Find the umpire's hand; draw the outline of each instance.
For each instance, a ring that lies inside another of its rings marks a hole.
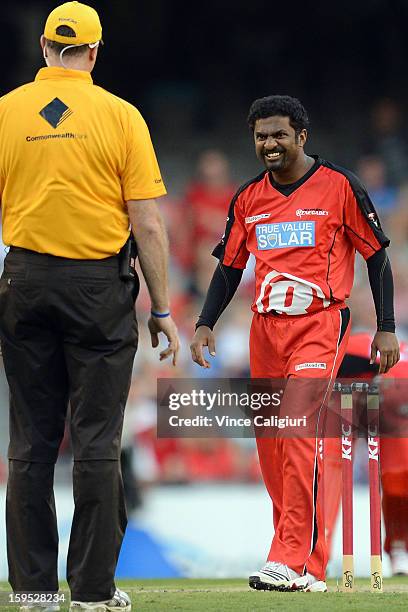
[[[215,337],[213,331],[208,327],[203,325],[198,327],[193,338],[193,340],[190,346],[192,358],[194,362],[205,368],[210,368],[210,363],[203,357],[203,347],[207,345],[210,355],[215,356],[216,352],[215,347]]]
[[[170,316],[163,318],[158,318],[151,316],[148,322],[148,326],[151,336],[152,347],[155,348],[159,345],[159,341],[158,334],[162,332],[167,338],[169,343],[168,348],[160,352],[160,361],[161,361],[167,358],[171,355],[173,355],[172,363],[176,367],[178,354],[180,347],[180,343],[176,326],[173,320]]]

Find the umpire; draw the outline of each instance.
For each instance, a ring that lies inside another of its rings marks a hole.
[[[175,365],[179,344],[176,327],[170,316],[167,283],[167,237],[154,199],[166,193],[146,124],[136,108],[94,84],[91,77],[103,34],[96,10],[78,2],[67,2],[51,11],[40,41],[47,67],[41,69],[33,81],[0,98],[0,187],[4,243],[10,245],[0,286],[0,332],[5,368],[10,390],[10,424],[9,475],[7,497],[7,534],[9,579],[14,591],[58,592],[57,563],[58,539],[53,487],[54,468],[63,434],[68,402],[71,408],[70,424],[74,459],[73,473],[75,509],[68,552],[67,573],[72,609],[131,610],[128,596],[115,588],[114,574],[127,520],[119,462],[121,431],[138,335],[134,307],[137,289],[127,250],[131,225],[137,244],[141,268],[151,296],[152,314],[149,323],[153,347],[158,346],[158,333],[164,332],[170,345],[159,354],[161,359],[171,356]]]

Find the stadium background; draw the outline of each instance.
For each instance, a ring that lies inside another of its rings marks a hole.
[[[100,11],[105,39],[93,80],[139,107],[149,124],[169,194],[161,204],[170,233],[172,306],[184,342],[180,363],[175,372],[150,350],[145,326],[149,305],[145,289],[138,301],[141,339],[127,412],[124,436],[124,470],[128,477],[128,499],[131,519],[119,567],[121,576],[201,576],[244,575],[262,562],[268,549],[271,510],[259,476],[253,441],[155,440],[155,402],[156,378],[165,376],[196,377],[210,374],[189,363],[188,346],[214,264],[209,253],[222,231],[229,199],[237,185],[259,172],[246,122],[247,109],[254,98],[273,93],[285,93],[299,97],[310,112],[311,128],[307,150],[357,171],[368,187],[392,243],[391,253],[396,287],[396,308],[399,336],[405,338],[408,330],[408,138],[406,108],[408,94],[406,81],[408,4],[403,0],[345,0],[341,3],[292,2],[286,6],[253,0],[249,2],[212,0],[195,5],[177,0],[88,2]],[[0,95],[31,79],[43,64],[38,42],[45,16],[59,2],[34,0],[3,1],[0,19],[2,70],[0,74]],[[247,346],[252,288],[250,269],[235,300],[217,328],[217,355],[210,375],[224,377],[247,375]],[[70,490],[71,456],[67,439],[56,472],[57,497],[62,553],[66,551],[72,505]],[[367,499],[365,457],[362,447],[355,468],[359,487],[356,495],[357,533],[363,533],[356,566],[359,573],[368,573]],[[359,261],[351,305],[355,329],[375,330],[374,310],[364,267]],[[7,432],[7,390],[3,373],[0,391],[0,503],[4,508]],[[0,527],[0,578],[7,577],[4,531]],[[331,573],[336,574],[339,566],[332,562]],[[340,549],[337,531],[334,550]]]

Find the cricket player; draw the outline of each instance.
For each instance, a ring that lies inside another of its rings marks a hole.
[[[314,381],[319,392],[301,398],[316,420],[319,431],[323,409],[345,352],[350,328],[350,313],[345,302],[352,288],[355,250],[365,258],[377,316],[377,331],[372,341],[372,358],[380,352],[380,372],[387,372],[399,359],[399,347],[395,333],[392,272],[385,248],[389,243],[367,193],[357,177],[348,171],[316,156],[307,155],[304,150],[307,138],[308,116],[302,104],[294,97],[273,95],[255,101],[250,108],[248,122],[253,135],[257,157],[265,167],[263,172],[240,187],[230,204],[225,233],[213,254],[219,259],[191,345],[192,359],[205,368],[211,367],[203,354],[203,347],[208,346],[210,354],[215,355],[214,325],[236,291],[250,253],[256,257],[256,288],[252,309],[254,313],[250,334],[250,365],[252,378],[287,378],[283,402],[287,411],[297,400],[296,383]],[[250,576],[249,583],[252,588],[270,590],[300,590],[325,591],[327,556],[322,507],[322,462],[318,452],[318,434],[314,437],[257,437],[259,460],[265,484],[273,503],[274,535],[265,566]]]
[[[408,423],[407,401],[408,375],[408,344],[401,342],[400,347],[401,359],[391,371],[377,378],[381,391],[381,408],[382,420],[389,430],[398,432],[398,437],[382,436],[380,443],[380,463],[382,487],[382,504],[386,538],[383,547],[390,557],[392,571],[393,575],[408,575],[408,441],[406,436]],[[341,438],[326,438],[324,446],[324,499],[326,538],[330,555],[332,538],[341,499]],[[371,339],[368,333],[356,333],[351,336],[348,343],[347,351],[338,373],[339,378],[364,379],[369,380],[374,378],[378,371],[378,363],[370,363],[371,353]]]

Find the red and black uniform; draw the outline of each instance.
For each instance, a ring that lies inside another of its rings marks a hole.
[[[257,378],[289,378],[283,401],[287,409],[296,379],[327,379],[320,394],[311,394],[308,412],[313,411],[319,420],[345,351],[350,325],[350,315],[345,303],[353,284],[355,250],[359,251],[366,260],[373,258],[389,244],[367,193],[357,178],[347,171],[317,157],[313,166],[297,183],[285,186],[275,183],[270,173],[266,171],[240,188],[230,204],[225,235],[213,253],[221,260],[207,294],[207,299],[197,325],[213,325],[231,298],[250,253],[256,257],[256,288],[252,309],[254,313],[250,336],[250,354],[251,376]],[[266,486],[273,502],[275,534],[267,560],[281,562],[301,574],[306,570],[319,579],[324,579],[327,557],[319,484],[322,470],[317,439],[259,438],[257,442],[260,463]],[[377,314],[379,329],[394,330],[393,312],[388,300],[378,300]],[[224,293],[219,290],[222,278],[226,278]],[[384,270],[390,265],[385,255]]]
[[[291,315],[309,314],[334,305],[344,305],[344,300],[350,295],[354,273],[354,256],[356,250],[367,260],[384,246],[389,246],[389,241],[382,231],[373,206],[364,188],[354,175],[327,162],[317,158],[313,167],[298,181],[292,185],[278,186],[266,171],[240,188],[230,206],[225,235],[213,252],[225,266],[244,269],[250,253],[256,257],[256,294],[252,309],[256,313],[276,312]]]

